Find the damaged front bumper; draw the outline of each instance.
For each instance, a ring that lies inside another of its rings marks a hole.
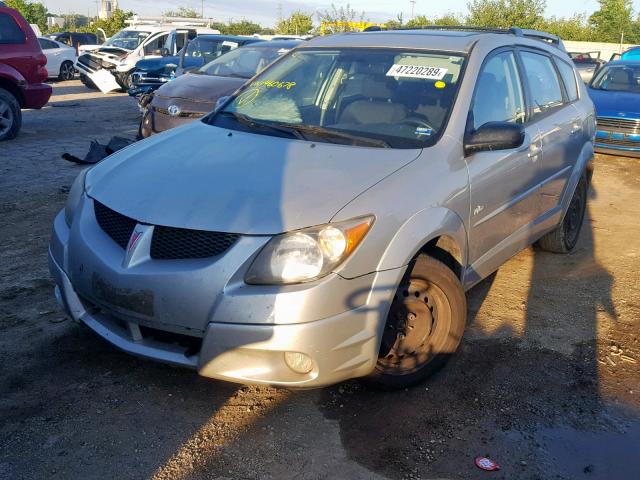
[[[56,285],[56,298],[73,319],[86,325],[103,338],[128,353],[197,370],[200,375],[239,383],[279,385],[293,387],[318,387],[369,374],[375,366],[387,311],[403,269],[375,273],[349,280],[333,274],[315,283],[287,286],[250,286],[243,283],[243,270],[267,238],[243,237],[223,255],[202,261],[144,259],[132,266],[123,266],[124,253],[98,226],[92,207],[93,201],[85,196],[84,205],[77,214],[71,229],[66,225],[63,211],[55,219],[49,251],[49,266]],[[312,368],[304,372],[296,371],[286,359],[289,354],[302,355],[310,360]]]
[[[79,56],[75,65],[76,70],[81,74],[89,78],[104,94],[116,90],[125,89],[128,87],[127,82],[129,74],[129,69],[127,64],[121,65],[122,60],[128,53],[119,51],[115,52],[97,50]]]

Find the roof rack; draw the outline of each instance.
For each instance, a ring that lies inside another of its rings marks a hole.
[[[425,26],[407,27],[403,27],[392,29],[404,31],[409,30],[420,30],[459,31],[476,32],[502,34],[509,34],[521,37],[529,38],[543,41],[556,47],[563,51],[566,51],[563,43],[559,36],[541,31],[529,29],[523,29],[516,27],[512,27],[507,29],[501,28],[480,27],[456,25],[448,25],[444,26],[436,25],[423,25]],[[384,28],[377,26],[372,26],[365,29],[364,32],[382,31]]]
[[[136,15],[124,22],[131,26],[166,26],[189,27],[208,27],[216,22],[215,20],[210,18],[194,18],[176,17],[154,16],[143,17]]]

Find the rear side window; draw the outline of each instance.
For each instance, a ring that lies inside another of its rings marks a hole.
[[[7,14],[0,13],[0,44],[21,44],[26,41],[25,34],[13,18]]]
[[[55,49],[59,48],[57,44],[49,40],[43,39],[38,39],[39,42],[42,49],[45,50],[51,49]]]
[[[556,59],[556,63],[560,72],[562,79],[564,83],[569,101],[572,102],[578,99],[578,92],[576,80],[573,68],[568,64],[562,60]]]
[[[499,122],[524,123],[525,111],[523,97],[523,92],[513,52],[504,52],[494,56],[485,63],[478,78],[472,113],[473,117],[473,128],[476,129],[488,122]]]
[[[531,92],[531,100],[534,117],[545,113],[558,107],[563,105],[563,99],[560,81],[550,58],[544,55],[530,52],[522,52],[521,55],[528,82]]]

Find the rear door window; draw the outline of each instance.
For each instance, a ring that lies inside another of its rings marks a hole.
[[[531,107],[533,112],[533,116],[536,117],[561,107],[564,102],[560,81],[551,60],[548,56],[527,51],[523,51],[521,56],[525,71],[525,73],[531,96]]]
[[[9,16],[8,14],[0,13],[0,44],[21,44],[25,42],[26,38],[24,33],[16,22],[13,17]]]
[[[572,102],[578,99],[578,92],[575,74],[573,69],[570,65],[563,61],[558,59],[555,59],[559,71],[566,89],[567,94],[569,102]]]
[[[59,48],[58,44],[55,43],[49,40],[43,39],[38,39],[39,43],[40,43],[41,49],[46,50],[55,49]]]

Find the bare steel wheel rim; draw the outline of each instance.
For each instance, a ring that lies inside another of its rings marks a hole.
[[[563,225],[566,243],[569,249],[573,248],[577,242],[585,211],[585,199],[586,191],[582,182],[580,182],[577,187],[566,214]]]
[[[12,112],[11,106],[8,102],[0,98],[0,136],[6,134],[12,128],[14,120],[13,110]]]
[[[70,80],[73,78],[74,72],[73,66],[68,63],[64,63],[61,68],[61,75],[64,81],[65,80]]]
[[[411,278],[400,286],[393,300],[383,335],[377,367],[383,374],[398,375],[406,375],[418,371],[433,359],[436,352],[440,352],[448,337],[451,313],[451,308],[446,295],[438,286],[424,279],[418,278]]]

